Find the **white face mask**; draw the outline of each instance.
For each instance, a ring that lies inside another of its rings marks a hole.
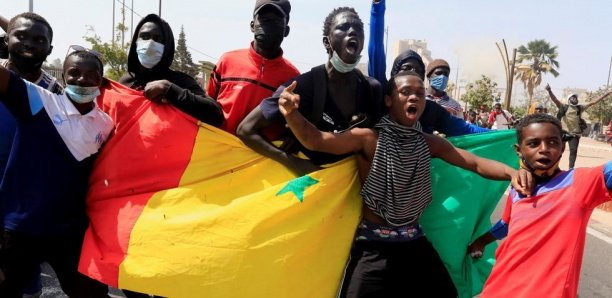
[[[342,73],[347,73],[355,69],[359,62],[361,58],[361,56],[359,56],[356,62],[351,64],[344,62],[339,56],[336,51],[333,51],[332,58],[331,56],[330,62],[334,68],[335,69],[339,72]]]
[[[164,45],[153,40],[149,39],[150,40],[138,40],[136,50],[139,60],[142,66],[148,69],[155,67],[161,60],[164,52]]]
[[[71,100],[77,103],[82,104],[89,103],[91,102],[100,95],[99,86],[86,87],[74,85],[66,84],[64,90]]]

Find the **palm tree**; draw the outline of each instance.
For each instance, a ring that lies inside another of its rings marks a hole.
[[[523,83],[528,95],[528,105],[530,105],[532,100],[534,89],[541,84],[543,74],[551,73],[556,78],[559,74],[558,70],[559,66],[559,62],[556,59],[558,55],[557,50],[557,46],[551,47],[550,43],[542,39],[536,39],[528,43],[526,47],[522,44],[517,51],[519,55],[517,59],[518,64],[515,68],[515,79],[519,80]]]

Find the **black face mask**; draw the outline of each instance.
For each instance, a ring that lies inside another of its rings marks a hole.
[[[279,49],[282,42],[284,38],[284,28],[280,28],[277,26],[267,26],[255,25],[254,28],[254,37],[260,47],[265,50],[269,51],[273,51]]]
[[[44,61],[46,60],[46,57],[34,57],[30,58],[28,57],[24,57],[16,53],[10,52],[10,61],[17,69],[20,73],[25,74],[32,73],[32,72],[40,70]]]

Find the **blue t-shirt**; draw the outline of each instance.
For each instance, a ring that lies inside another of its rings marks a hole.
[[[16,127],[16,121],[12,115],[2,103],[0,103],[0,183],[1,183],[5,168],[8,161],[14,138]],[[57,82],[55,78],[43,70],[40,78],[35,83],[37,85],[54,93],[61,94],[63,91],[61,86]],[[0,60],[0,64],[6,66],[8,62],[7,60]]]
[[[71,142],[77,142],[81,145],[84,139],[89,139],[85,134],[77,138],[66,137],[71,133],[76,136],[74,129],[81,117],[65,95],[57,95],[24,80],[11,72],[7,92],[0,95],[0,100],[16,120],[16,132],[11,152],[0,188],[0,203],[4,228],[30,235],[65,235],[69,233],[82,232],[87,224],[85,209],[85,200],[89,176],[93,162],[92,156],[82,158],[74,153],[80,153]],[[109,119],[102,119],[109,122],[105,126],[100,140],[104,140],[112,128],[112,120],[96,108],[83,116],[87,121],[98,120],[101,113]],[[91,138],[95,138],[99,132],[96,127]],[[52,111],[54,117],[50,117],[48,111]]]
[[[505,221],[501,219],[491,228],[490,232],[496,239],[500,240],[506,237],[508,233],[508,223],[504,222]],[[605,163],[603,169],[603,176],[605,184],[608,190],[612,190],[612,161],[608,161],[610,162]],[[540,191],[549,191],[549,186],[545,183],[546,184],[536,185],[534,190],[534,194],[536,194]]]

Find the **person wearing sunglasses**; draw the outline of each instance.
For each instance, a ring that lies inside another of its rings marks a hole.
[[[223,123],[224,119],[221,107],[216,101],[207,95],[194,78],[182,72],[171,70],[170,66],[174,60],[175,46],[173,33],[168,23],[155,14],[149,14],[142,19],[135,28],[135,32],[128,54],[128,72],[119,81],[122,85],[138,90],[143,90],[146,98],[152,101],[160,103],[169,103],[175,106],[183,112],[201,121],[218,127]]]
[[[16,73],[0,65],[0,100],[16,120],[17,131],[0,190],[2,205],[3,230],[0,234],[0,297],[21,297],[26,284],[37,274],[35,269],[43,262],[47,262],[54,269],[63,291],[70,297],[98,297],[105,296],[105,289],[97,296],[89,289],[84,291],[89,279],[77,271],[84,232],[88,222],[85,211],[85,200],[89,177],[95,156],[114,127],[111,118],[96,105],[95,100],[100,93],[99,89],[103,82],[103,63],[96,53],[78,46],[72,46],[65,60],[62,75],[66,86],[63,94],[54,93],[22,78]]]

